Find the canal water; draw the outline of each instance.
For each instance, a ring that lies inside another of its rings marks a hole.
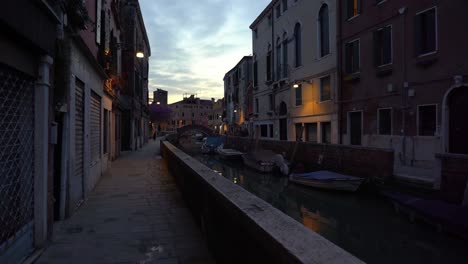
[[[468,244],[462,240],[447,234],[438,232],[433,227],[424,225],[420,223],[411,223],[406,215],[398,215],[388,201],[376,195],[362,192],[354,193],[346,193],[320,190],[289,183],[287,178],[276,175],[258,173],[246,167],[240,162],[225,161],[214,155],[203,155],[186,149],[187,152],[198,160],[236,184],[240,186],[264,200],[291,217],[367,263],[386,264],[420,263],[429,264],[468,263]]]

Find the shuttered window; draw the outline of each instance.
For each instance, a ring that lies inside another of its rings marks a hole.
[[[374,32],[374,62],[375,66],[380,66],[392,63],[392,29],[391,24]]]
[[[100,160],[101,144],[101,97],[92,91],[90,103],[90,142],[91,162],[92,166]]]
[[[331,87],[330,76],[328,76],[320,79],[320,101],[326,101],[331,100]]]
[[[424,12],[417,14],[415,18],[415,48],[416,56],[423,55],[428,53],[435,52],[437,48],[436,37],[437,33],[436,32],[436,8],[432,8]]]
[[[435,136],[437,127],[437,106],[435,105],[424,105],[422,106],[418,106],[418,135],[421,136]]]
[[[390,109],[379,109],[378,112],[378,123],[379,125],[378,130],[380,135],[391,135],[392,133],[392,110]]]
[[[348,74],[357,73],[360,71],[360,40],[354,40],[354,41],[347,43],[345,47],[345,55],[346,71]]]

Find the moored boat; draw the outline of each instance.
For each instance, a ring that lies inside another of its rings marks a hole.
[[[275,155],[275,153],[271,151],[267,150],[257,150],[259,151],[255,151],[247,153],[241,156],[245,165],[260,172],[267,173],[272,172],[275,165],[273,159]]]
[[[290,174],[290,181],[299,184],[317,188],[335,190],[355,192],[360,186],[364,180],[364,178],[356,177],[333,172],[329,171],[318,171],[314,172],[298,174]]]
[[[211,154],[215,153],[217,148],[222,144],[222,138],[220,137],[206,137],[208,138],[204,139],[203,146],[202,144],[201,150],[203,154]]]
[[[218,153],[220,157],[224,159],[231,160],[240,159],[243,154],[244,156],[244,153],[234,149],[226,149],[222,148],[222,144],[221,146],[217,148],[216,152]]]

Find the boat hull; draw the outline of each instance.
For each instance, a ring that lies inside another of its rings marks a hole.
[[[361,184],[362,184],[362,180],[350,181],[333,181],[325,182],[314,180],[304,180],[291,178],[290,181],[299,184],[311,187],[323,189],[333,190],[346,191],[353,192],[357,191]]]
[[[242,155],[242,158],[245,165],[257,171],[264,173],[270,173],[273,171],[274,165],[273,163],[266,163],[262,165],[260,162],[260,164],[255,160],[251,159],[246,155]]]
[[[312,187],[324,189],[344,191],[354,192],[357,191],[360,186],[363,182],[364,178],[357,177],[346,175],[340,174],[335,172],[327,171],[318,171],[314,172],[300,174],[292,174],[290,177],[290,181],[299,184]]]

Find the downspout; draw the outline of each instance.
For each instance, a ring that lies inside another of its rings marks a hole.
[[[407,135],[406,128],[406,115],[408,100],[407,95],[408,97],[408,91],[407,70],[406,61],[407,57],[406,50],[407,49],[403,48],[403,77],[402,100],[402,125],[401,123],[402,129],[401,131],[402,135],[402,157],[399,158],[402,163],[402,165],[406,165],[406,139]],[[406,7],[402,7],[399,11],[400,14],[403,15],[403,23],[402,27],[403,35],[402,33],[403,43],[403,47],[405,47],[406,41]]]
[[[338,100],[337,106],[338,122],[337,126],[339,135],[338,134],[339,140],[339,144],[343,144],[343,136],[342,125],[343,115],[342,108],[343,110],[342,103],[342,77],[343,75],[342,64],[342,12],[341,1],[337,1],[338,16],[336,20],[337,22],[337,29],[338,33],[336,37],[337,39],[337,92],[337,96],[336,100]]]
[[[69,170],[70,162],[69,157],[70,146],[69,146],[71,138],[70,133],[70,104],[69,102],[70,98],[69,94],[71,90],[71,48],[69,39],[64,37],[64,33],[63,14],[62,15],[62,20],[57,29],[57,39],[59,43],[62,43],[63,51],[63,54],[56,54],[63,57],[64,74],[61,78],[65,78],[62,83],[64,91],[65,89],[64,101],[68,103],[67,108],[59,110],[63,112],[62,117],[62,127],[63,125],[62,134],[61,165],[60,186],[59,209],[59,219],[63,221],[66,217],[67,191]]]
[[[46,245],[48,230],[47,220],[48,216],[48,156],[49,134],[49,113],[50,73],[50,68],[53,63],[53,58],[47,55],[41,56],[38,68],[38,76],[35,85],[34,108],[35,106],[34,135],[34,169],[35,173],[34,188],[34,246],[40,249]]]

